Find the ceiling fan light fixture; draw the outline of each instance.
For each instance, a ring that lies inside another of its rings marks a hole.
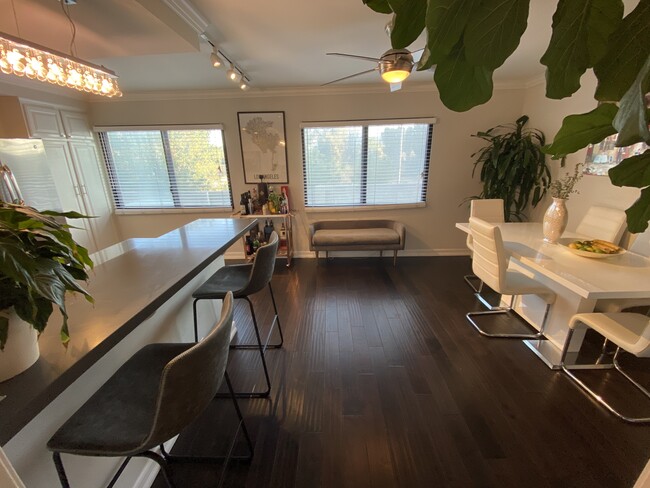
[[[385,71],[380,74],[383,80],[389,83],[398,83],[404,81],[410,75],[410,71],[405,70],[395,69],[396,70]]]

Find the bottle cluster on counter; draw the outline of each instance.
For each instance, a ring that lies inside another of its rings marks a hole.
[[[273,221],[270,219],[265,220],[263,228],[261,230],[259,224],[251,229],[248,235],[245,236],[245,251],[248,256],[255,254],[259,247],[268,242],[273,231],[276,230],[279,236],[280,241],[279,246],[281,248],[286,247],[286,240],[287,236],[285,224],[286,223],[282,222],[279,230],[275,229]]]
[[[245,192],[240,195],[240,213],[243,215],[256,215],[285,214],[289,213],[289,209],[288,186],[282,186],[280,192],[276,193],[273,187],[263,182],[249,191]]]

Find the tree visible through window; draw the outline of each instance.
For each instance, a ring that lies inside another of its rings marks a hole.
[[[149,130],[100,132],[100,137],[115,203],[117,208],[233,207],[222,133],[221,129],[189,129],[185,130]]]
[[[405,123],[401,124],[367,124],[321,127],[304,127],[302,131],[303,139],[305,201],[307,206],[346,206],[417,203],[425,201],[432,132],[432,123]]]

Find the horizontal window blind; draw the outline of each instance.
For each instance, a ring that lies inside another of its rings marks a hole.
[[[222,130],[217,128],[205,129],[177,129],[169,130],[149,129],[121,131],[113,129],[99,134],[116,208],[126,209],[149,208],[182,208],[203,207],[232,208],[232,199]]]
[[[406,204],[425,202],[426,196],[433,124],[429,123],[369,123],[334,126],[330,123],[320,128],[311,124],[302,128],[305,203],[307,207]]]

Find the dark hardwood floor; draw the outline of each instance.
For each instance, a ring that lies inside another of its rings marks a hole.
[[[256,448],[251,463],[232,462],[228,467],[224,486],[241,487],[377,488],[385,487],[576,487],[631,488],[650,455],[650,427],[626,425],[594,404],[563,375],[550,370],[518,340],[485,339],[466,323],[465,312],[481,309],[461,276],[470,272],[470,259],[459,257],[399,258],[396,268],[389,259],[297,260],[289,270],[279,260],[273,281],[285,334],[285,348],[266,353],[274,384],[270,399],[239,400]],[[233,434],[237,419],[229,399],[219,399],[178,439],[173,452],[200,455],[224,453]],[[255,352],[233,351],[228,369],[236,389],[262,388],[261,364]],[[217,486],[222,469],[213,465],[174,465],[174,477],[179,488]],[[650,402],[644,405],[609,372],[605,377],[586,374],[587,379],[598,382],[624,406],[650,412]],[[247,307],[241,301],[236,308],[235,320],[242,340],[253,341]],[[262,322],[269,323],[271,316],[270,300],[264,291],[253,298]],[[627,363],[649,384],[648,364],[635,359]],[[235,450],[242,453],[244,445],[239,441]],[[166,486],[158,478],[154,487]]]

